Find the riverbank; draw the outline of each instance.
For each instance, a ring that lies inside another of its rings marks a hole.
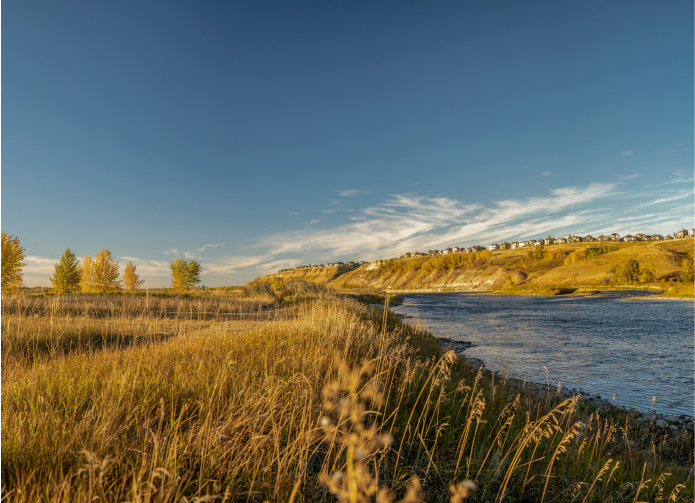
[[[437,344],[442,352],[453,351],[455,355],[473,370],[481,370],[488,375],[495,375],[516,385],[521,389],[526,390],[541,399],[551,396],[562,399],[571,399],[578,396],[580,405],[588,410],[603,413],[607,412],[623,414],[635,425],[646,423],[657,428],[670,431],[674,434],[682,434],[687,430],[691,432],[695,429],[694,416],[683,414],[679,415],[658,413],[651,411],[640,411],[634,408],[618,405],[614,401],[601,396],[587,393],[583,389],[574,388],[570,389],[563,386],[555,387],[548,383],[531,382],[515,378],[505,373],[487,368],[484,361],[480,359],[466,356],[465,351],[477,345],[466,341],[455,341],[446,337],[437,337]]]

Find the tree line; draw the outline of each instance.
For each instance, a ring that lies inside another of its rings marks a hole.
[[[49,279],[55,292],[65,294],[78,292],[91,293],[102,293],[122,290],[136,292],[144,283],[137,272],[137,266],[131,261],[126,265],[122,279],[119,272],[119,262],[112,257],[109,249],[103,249],[93,258],[87,254],[81,264],[71,249],[67,248],[59,262],[55,264],[53,274]],[[23,271],[25,254],[18,237],[14,237],[2,232],[1,282],[3,291],[15,291],[23,286]],[[200,284],[201,264],[193,260],[175,259],[170,264],[172,277],[171,288],[176,291],[186,291]]]

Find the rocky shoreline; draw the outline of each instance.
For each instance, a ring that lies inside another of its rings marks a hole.
[[[693,431],[695,425],[693,416],[684,414],[680,415],[662,414],[653,411],[643,412],[633,408],[616,405],[612,401],[604,399],[599,395],[591,395],[578,388],[571,389],[561,386],[559,390],[555,387],[553,392],[564,399],[579,395],[580,402],[584,402],[600,411],[607,409],[619,410],[627,414],[634,419],[634,424],[647,423],[670,431],[675,434],[681,433],[685,430]],[[457,341],[444,337],[438,337],[437,341],[440,348],[444,353],[451,351],[460,359],[464,360],[467,365],[476,369],[483,367],[483,372],[492,373],[496,375],[503,376],[502,372],[487,369],[481,359],[465,356],[465,349],[478,346],[470,342]],[[508,380],[540,397],[546,397],[548,392],[547,383],[535,383],[514,378],[507,377]]]
[[[632,297],[626,300],[652,300],[673,301],[695,301],[695,299],[687,297],[664,297],[661,295],[650,295],[648,296],[638,296]]]

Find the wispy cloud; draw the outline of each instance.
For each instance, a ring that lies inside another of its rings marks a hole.
[[[339,197],[353,197],[358,194],[367,192],[360,190],[351,189],[349,190],[344,190],[339,193]]]
[[[413,250],[486,241],[503,237],[508,239],[519,234],[548,232],[554,229],[600,218],[593,210],[580,210],[565,214],[568,209],[604,198],[615,193],[613,184],[592,184],[582,188],[571,187],[552,190],[548,197],[498,201],[487,207],[477,204],[471,204],[445,197],[430,197],[414,194],[399,194],[386,199],[382,204],[361,209],[345,224],[330,229],[311,231],[296,231],[270,236],[259,243],[259,248],[268,249],[274,245],[272,256],[311,253],[316,256],[374,259]]]
[[[686,183],[692,183],[695,179],[684,170],[680,169],[675,171],[671,180],[664,182],[665,184]]]
[[[59,262],[60,259],[47,258],[34,255],[27,255],[24,260],[25,266],[23,269],[24,274],[35,275],[53,275],[55,264]],[[47,277],[44,282],[46,284],[49,282]]]
[[[635,174],[627,175],[621,175],[619,176],[619,180],[631,180],[639,177],[640,175],[640,173],[633,173]]]
[[[198,252],[201,252],[209,248],[217,248],[224,245],[226,243],[220,243],[218,244],[208,245],[204,245],[198,248],[197,249]]]
[[[693,189],[673,196],[660,198],[640,205],[640,207],[644,207],[682,199],[689,197],[693,197],[694,194]]]
[[[635,152],[633,151],[622,151],[619,153],[623,156],[631,156],[635,154]]]
[[[169,250],[163,250],[162,253],[164,253],[166,255],[178,255],[179,253],[180,252],[176,249],[171,249]]]
[[[539,176],[543,177],[547,177],[552,176],[552,172],[551,172],[545,171],[547,172],[541,172]]]
[[[237,272],[242,269],[257,265],[271,260],[270,255],[260,255],[256,256],[224,256],[206,260],[201,263],[203,271],[201,275],[225,275]]]
[[[689,145],[691,145],[692,142],[690,141],[686,141],[682,142],[673,144],[677,147],[681,147]]]

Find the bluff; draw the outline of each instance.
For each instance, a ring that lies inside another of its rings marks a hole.
[[[337,288],[360,288],[425,291],[451,290],[460,291],[482,291],[497,290],[511,285],[540,286],[604,287],[611,284],[614,269],[624,264],[630,259],[636,260],[648,275],[641,278],[647,285],[679,278],[685,257],[694,255],[694,238],[657,242],[609,243],[580,243],[552,245],[539,249],[520,248],[493,252],[455,253],[439,256],[378,260],[354,269],[345,267],[308,268],[272,274],[266,278],[281,277],[285,282],[294,279],[302,279]]]

